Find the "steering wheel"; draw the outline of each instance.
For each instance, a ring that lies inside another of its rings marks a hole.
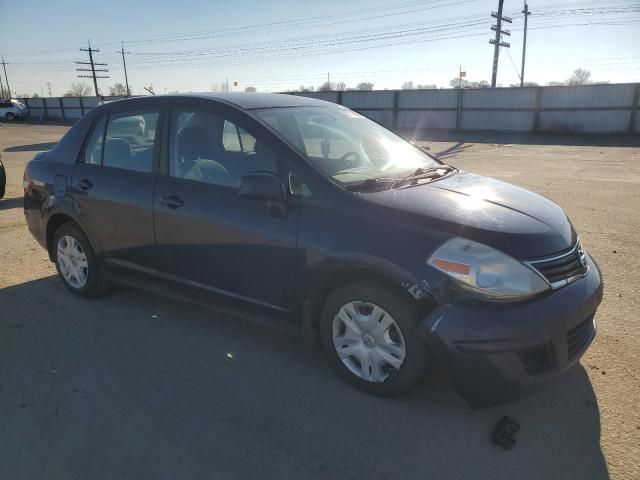
[[[353,157],[353,159],[349,161],[356,163],[354,162],[356,162],[360,160],[360,156],[358,152],[353,151],[349,151],[342,156],[340,157],[340,161],[346,161],[349,157]]]

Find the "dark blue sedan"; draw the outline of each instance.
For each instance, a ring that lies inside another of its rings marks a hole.
[[[454,384],[473,406],[514,399],[575,365],[595,336],[594,315],[602,297],[602,279],[596,263],[584,249],[569,219],[558,205],[535,193],[446,165],[372,121],[344,107],[312,99],[286,95],[229,93],[209,95],[175,95],[127,99],[99,106],[75,124],[52,150],[37,155],[24,170],[25,214],[30,231],[48,252],[68,290],[86,298],[103,293],[112,281],[128,283],[265,322],[299,325],[306,343],[321,345],[334,369],[348,382],[375,395],[392,396],[404,393],[421,381],[432,364],[447,370]]]

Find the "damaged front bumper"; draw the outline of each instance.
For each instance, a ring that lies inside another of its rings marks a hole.
[[[594,261],[588,257],[589,273],[571,284],[538,298],[522,302],[505,304],[478,301],[442,302],[420,325],[418,331],[438,360],[449,372],[452,383],[473,408],[507,402],[523,396],[567,370],[577,362],[595,337],[595,312],[602,299],[603,289],[600,271]]]

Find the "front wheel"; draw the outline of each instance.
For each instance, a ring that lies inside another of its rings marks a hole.
[[[416,305],[400,291],[381,283],[361,282],[347,285],[334,291],[326,301],[320,321],[320,333],[324,351],[333,367],[341,377],[358,388],[378,396],[398,396],[414,388],[425,375],[430,359],[426,346],[415,332],[418,317]]]
[[[5,116],[6,120],[10,122],[14,121],[15,119],[16,118],[14,113],[8,112]]]
[[[105,289],[105,283],[101,269],[90,243],[82,230],[72,222],[64,224],[55,232],[53,242],[54,256],[56,268],[61,279],[65,285],[72,293],[86,298],[101,295]]]

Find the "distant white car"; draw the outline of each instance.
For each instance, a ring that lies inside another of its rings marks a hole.
[[[17,119],[23,119],[27,116],[28,111],[27,107],[22,103],[16,100],[0,100],[0,117],[5,119],[8,121],[13,121]]]

